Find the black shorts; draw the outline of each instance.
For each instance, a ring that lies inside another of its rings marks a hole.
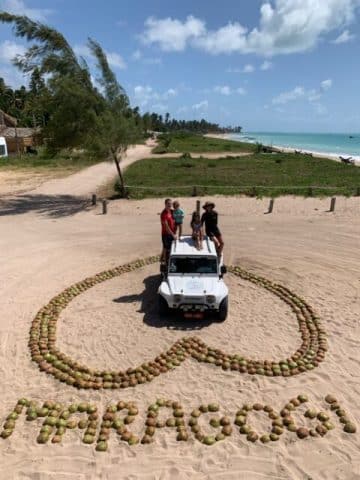
[[[221,236],[221,234],[220,230],[216,227],[217,228],[213,228],[210,230],[206,230],[206,235],[211,239],[213,237],[217,237]]]
[[[169,234],[166,234],[162,235],[162,243],[165,250],[169,250],[171,249],[171,245],[173,240],[173,236]]]

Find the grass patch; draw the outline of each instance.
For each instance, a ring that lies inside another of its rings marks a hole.
[[[357,166],[347,165],[330,160],[301,155],[285,153],[271,155],[267,154],[255,154],[247,156],[215,159],[200,158],[196,159],[152,158],[139,161],[130,166],[125,173],[125,181],[128,186],[128,193],[131,198],[160,197],[168,195],[175,196],[205,195],[222,194],[226,195],[243,194],[254,196],[276,196],[290,194],[306,196],[355,195],[360,185],[360,170]],[[192,191],[196,185],[196,192]]]
[[[153,149],[153,153],[165,153],[188,152],[192,152],[196,153],[203,152],[253,152],[256,148],[252,144],[234,141],[207,137],[200,135],[181,133],[176,134],[165,134],[159,136],[159,145]],[[171,140],[168,146],[163,146],[167,144],[169,139]],[[163,142],[162,139],[166,139],[168,140]]]
[[[104,159],[97,159],[81,153],[73,153],[63,152],[53,157],[49,157],[40,151],[38,155],[30,155],[30,154],[19,156],[10,156],[6,158],[0,158],[0,170],[24,170],[35,171],[39,173],[50,170],[67,172],[72,173],[91,165],[98,163]]]

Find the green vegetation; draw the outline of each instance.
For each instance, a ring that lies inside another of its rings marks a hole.
[[[24,170],[28,170],[32,173],[35,168],[37,172],[41,173],[41,171],[51,169],[55,174],[57,170],[67,171],[69,174],[86,167],[99,162],[98,158],[79,152],[66,152],[64,151],[54,156],[50,157],[44,151],[40,151],[39,155],[8,156],[10,157],[0,159],[0,170],[15,170],[19,169]]]
[[[175,196],[188,196],[193,194],[193,186],[196,185],[196,195],[225,194],[245,194],[255,196],[276,196],[285,194],[322,196],[335,195],[355,195],[360,184],[360,169],[354,166],[342,164],[331,160],[315,158],[306,155],[280,154],[255,154],[247,156],[213,159],[201,158],[197,159],[187,158],[156,158],[142,160],[133,164],[126,170],[125,179],[128,195],[132,198],[154,197],[170,195]]]
[[[167,134],[163,134],[158,137],[159,142],[159,146],[155,147],[152,153],[158,153],[195,152],[252,152],[256,149],[254,145],[247,143],[208,137],[186,133],[178,132],[180,133]]]

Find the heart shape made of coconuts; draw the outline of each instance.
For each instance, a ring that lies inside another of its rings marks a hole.
[[[159,256],[153,256],[145,259],[137,260],[97,274],[69,287],[55,297],[36,314],[31,326],[29,344],[32,358],[38,365],[40,370],[52,375],[60,381],[78,388],[91,389],[112,389],[132,387],[150,381],[157,376],[177,367],[189,357],[220,367],[225,370],[232,370],[244,373],[271,376],[290,376],[311,370],[324,360],[327,349],[326,333],[313,309],[302,299],[283,286],[248,272],[237,266],[228,266],[228,272],[261,286],[279,297],[290,306],[297,318],[302,340],[301,346],[288,358],[278,361],[265,361],[248,359],[238,354],[230,354],[208,346],[199,337],[184,337],[177,341],[165,352],[157,356],[154,360],[123,371],[101,371],[90,368],[75,361],[56,348],[56,326],[60,314],[73,298],[99,283],[134,270],[159,261]]]

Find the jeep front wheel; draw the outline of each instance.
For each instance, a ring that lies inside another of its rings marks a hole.
[[[228,313],[228,297],[225,297],[220,304],[218,315],[218,321],[221,322],[226,320]]]
[[[158,297],[158,305],[159,313],[161,316],[165,315],[169,313],[169,308],[167,303],[165,299],[160,295]]]

